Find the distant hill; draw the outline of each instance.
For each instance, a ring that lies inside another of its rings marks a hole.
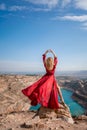
[[[87,70],[82,70],[80,71],[62,71],[56,72],[56,75],[61,76],[69,76],[78,77],[87,78]]]
[[[55,75],[56,73],[56,76],[69,76],[76,77],[87,78],[87,70],[83,70],[79,71],[56,71]],[[42,72],[38,71],[36,72],[0,72],[0,74],[12,74],[10,75],[14,74],[13,75],[17,74],[22,75],[44,75],[45,73],[45,71]]]

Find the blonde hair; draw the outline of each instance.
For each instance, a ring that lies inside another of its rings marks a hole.
[[[48,57],[46,60],[46,67],[48,70],[52,70],[54,65],[54,59],[52,57]]]

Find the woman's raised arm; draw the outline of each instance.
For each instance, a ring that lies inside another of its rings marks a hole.
[[[50,51],[52,53],[54,57],[57,57],[55,53],[54,54],[53,50],[49,49],[49,53]]]

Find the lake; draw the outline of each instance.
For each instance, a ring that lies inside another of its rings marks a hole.
[[[63,97],[65,102],[68,106],[70,109],[70,111],[72,116],[76,116],[84,114],[85,110],[83,107],[73,100],[71,96],[72,96],[73,92],[65,89],[61,89]],[[35,106],[31,106],[29,110],[38,110],[36,109],[40,108],[41,105],[39,104]]]
[[[82,106],[72,99],[72,96],[73,92],[65,89],[62,89],[62,92],[65,103],[69,106],[71,114],[73,115],[71,116],[76,116],[84,114],[85,110]]]

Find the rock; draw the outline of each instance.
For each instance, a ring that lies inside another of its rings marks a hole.
[[[60,125],[60,128],[64,129],[64,126]]]
[[[19,126],[22,128],[33,128],[33,125],[31,125],[33,124],[29,125],[25,123],[24,123]]]
[[[65,117],[64,115],[63,119],[67,122],[71,124],[74,124],[74,122],[71,116],[69,119],[69,117]]]
[[[41,107],[38,112],[39,117],[42,118],[50,118],[51,119],[56,118],[60,118],[64,120],[69,123],[73,124],[74,122],[71,115],[68,107],[64,108],[66,109],[61,108],[57,110],[49,109],[50,108]]]
[[[12,128],[7,129],[10,130],[12,130]]]
[[[81,115],[77,117],[74,118],[77,120],[83,120],[87,121],[87,116],[83,115]]]
[[[53,117],[57,118],[57,115],[54,110],[48,108],[42,107],[41,106],[38,112],[39,117],[42,118],[55,118]]]

